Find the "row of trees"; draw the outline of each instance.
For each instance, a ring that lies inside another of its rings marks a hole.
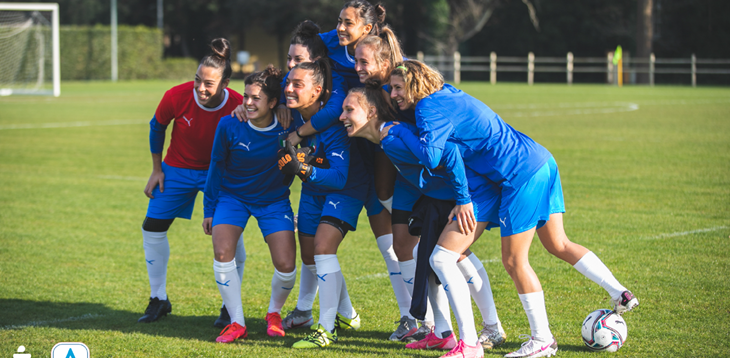
[[[693,53],[702,58],[730,58],[730,1],[724,0],[483,0],[381,0],[387,10],[387,22],[396,30],[407,54],[413,55],[418,51],[450,54],[457,50],[466,55],[485,56],[494,51],[502,55],[524,55],[531,50],[539,56],[563,56],[570,50],[577,56],[602,56],[619,45],[635,56],[647,57],[652,51],[659,57],[688,57]],[[222,36],[237,40],[236,48],[245,48],[241,34],[256,26],[274,35],[283,43],[287,41],[294,26],[303,19],[311,19],[326,29],[334,28],[343,0],[163,0],[164,31],[169,40],[165,45],[165,56],[199,58],[207,49],[206,45],[211,38]],[[109,24],[110,0],[51,0],[60,3],[62,24]],[[142,0],[118,0],[118,19],[121,24],[156,26],[158,1]]]

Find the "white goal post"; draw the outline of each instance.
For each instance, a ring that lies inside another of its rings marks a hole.
[[[15,94],[34,94],[60,96],[60,56],[59,33],[59,5],[55,3],[0,3],[0,35],[0,68],[0,97]],[[40,12],[50,12],[50,23]],[[53,82],[50,89],[47,82]],[[47,39],[49,31],[51,39]],[[48,69],[52,74],[48,75]]]

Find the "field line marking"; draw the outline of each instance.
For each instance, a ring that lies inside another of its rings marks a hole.
[[[109,120],[107,121],[90,121],[68,122],[45,123],[29,124],[16,124],[0,125],[0,130],[25,129],[36,129],[59,128],[81,127],[100,126],[108,126],[123,125],[149,123],[145,120]]]
[[[524,105],[511,105],[495,107],[506,117],[539,117],[552,116],[575,115],[598,114],[604,114],[635,111],[640,108],[638,104],[627,102],[600,103],[592,102],[577,102],[574,103],[538,104]],[[527,110],[527,111],[510,112],[510,109]],[[532,110],[534,109],[544,109],[542,110]]]
[[[140,177],[124,176],[104,175],[98,175],[97,177],[101,179],[117,180],[134,181],[146,181],[149,179]]]
[[[16,325],[10,325],[1,327],[0,330],[6,330],[26,328],[26,327],[41,326],[52,324],[59,323],[89,319],[107,316],[106,315],[96,314],[85,314],[80,316],[54,320],[44,321],[36,321],[30,322],[26,324]]]
[[[642,239],[649,240],[653,240],[657,239],[675,237],[679,236],[683,236],[697,233],[710,232],[724,229],[729,228],[726,226],[720,226],[716,227],[681,232],[667,233],[649,237],[645,237]]]

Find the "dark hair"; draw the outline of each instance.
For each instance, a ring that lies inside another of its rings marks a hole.
[[[306,20],[298,24],[293,33],[290,43],[290,45],[301,45],[307,48],[311,59],[328,57],[328,50],[324,42],[319,35],[320,27],[315,23],[309,20]]]
[[[317,85],[322,86],[322,91],[318,100],[326,104],[330,97],[332,86],[331,66],[329,62],[329,58],[324,57],[312,62],[302,62],[295,66],[291,71],[298,69],[306,70],[312,72],[313,85]]]
[[[268,97],[268,101],[277,100],[279,99],[281,92],[281,82],[283,78],[283,74],[281,70],[269,64],[265,70],[250,74],[244,80],[245,85],[257,84],[261,87],[261,91]]]
[[[378,119],[385,122],[394,121],[395,119],[395,112],[393,108],[383,95],[382,83],[378,80],[372,79],[368,79],[365,83],[365,87],[354,87],[349,90],[348,94],[356,93],[361,95],[358,101],[360,105],[363,109],[367,110],[366,104],[367,105],[375,106]]]
[[[211,53],[202,58],[200,62],[200,66],[212,67],[221,70],[222,80],[228,79],[231,77],[232,71],[230,63],[230,44],[228,40],[224,38],[216,38],[210,42]]]
[[[386,11],[384,6],[380,3],[376,4],[375,6],[366,0],[352,0],[345,3],[342,9],[343,10],[347,8],[356,8],[358,15],[363,21],[365,25],[372,24],[373,26],[369,34],[374,35],[380,35],[380,32],[385,20]]]

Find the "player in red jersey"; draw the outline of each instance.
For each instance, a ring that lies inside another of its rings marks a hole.
[[[150,145],[153,167],[152,173],[144,190],[145,194],[150,198],[146,217],[142,226],[145,257],[151,292],[149,302],[144,314],[137,322],[152,322],[171,312],[172,307],[166,292],[167,265],[170,253],[167,232],[175,218],[191,218],[197,192],[204,190],[214,137],[219,120],[230,113],[238,105],[242,103],[242,95],[227,88],[232,71],[230,64],[230,44],[225,38],[213,39],[210,45],[212,52],[201,60],[195,76],[195,80],[173,87],[165,93],[150,123]],[[171,141],[164,162],[162,158],[166,128],[173,122]],[[246,256],[240,239],[236,257],[240,274]],[[216,325],[224,323],[216,321]]]

